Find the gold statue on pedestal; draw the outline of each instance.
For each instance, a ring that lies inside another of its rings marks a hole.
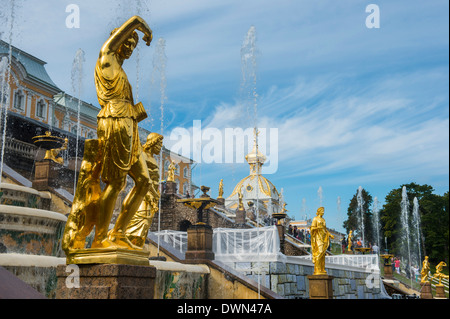
[[[352,241],[353,239],[352,230],[349,231],[348,240],[348,247],[347,249],[350,253],[352,250],[352,245],[353,245]]]
[[[335,237],[327,231],[326,223],[323,217],[324,211],[324,207],[320,207],[317,211],[316,216],[313,220],[310,228],[311,232],[311,238],[312,260],[314,264],[314,275],[326,275],[325,264],[325,258],[326,252],[330,243],[330,239]]]
[[[423,261],[421,273],[421,283],[425,283],[429,282],[428,277],[428,276],[430,269],[430,264],[428,260],[428,256],[425,256],[425,258]]]
[[[101,48],[95,69],[95,82],[98,100],[102,110],[98,114],[97,140],[87,140],[85,152],[71,212],[66,227],[63,239],[63,246],[69,262],[80,263],[98,262],[105,263],[120,263],[123,259],[132,258],[128,250],[143,250],[131,242],[125,235],[125,231],[151,186],[149,172],[139,139],[137,122],[147,117],[145,110],[141,103],[134,104],[132,89],[122,65],[125,60],[130,58],[139,39],[136,29],[144,34],[143,39],[148,47],[152,40],[152,31],[144,20],[138,16],[133,16],[121,26],[113,30]],[[136,183],[123,202],[121,211],[112,230],[108,230],[117,198],[125,183],[128,174]],[[90,251],[82,252],[75,250],[84,248],[84,236],[95,224],[95,234]],[[118,250],[126,256],[121,259],[114,257]],[[106,186],[102,191],[99,186],[100,176]]]
[[[221,179],[219,185],[218,198],[223,198],[224,191],[223,188],[223,179]]]
[[[436,267],[436,272],[433,276],[433,280],[435,278],[439,280],[438,286],[443,286],[442,281],[442,279],[448,279],[449,277],[449,276],[442,273],[443,268],[447,266],[447,264],[443,261],[441,261]]]

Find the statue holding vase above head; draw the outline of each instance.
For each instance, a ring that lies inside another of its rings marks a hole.
[[[125,233],[130,222],[153,185],[151,181],[146,156],[143,152],[138,133],[138,122],[148,117],[142,103],[135,104],[131,87],[126,74],[122,67],[125,60],[129,59],[138,43],[139,37],[137,31],[142,32],[145,43],[148,47],[152,40],[152,31],[144,20],[138,16],[133,16],[122,25],[111,32],[108,38],[101,48],[95,69],[95,82],[97,95],[101,110],[97,116],[97,140],[87,140],[88,150],[84,155],[71,213],[64,234],[63,247],[67,254],[75,249],[85,248],[82,239],[86,234],[80,230],[85,229],[89,230],[95,225],[95,233],[91,249],[109,249],[141,250],[141,247],[134,245],[127,237]],[[134,186],[123,201],[121,209],[113,228],[109,231],[109,226],[118,196],[126,183],[126,179],[128,175],[134,180]],[[102,191],[99,186],[100,180],[105,184]],[[84,227],[89,223],[89,227]]]

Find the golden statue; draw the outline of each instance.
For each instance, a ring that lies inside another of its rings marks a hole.
[[[242,188],[239,188],[238,193],[238,197],[239,205],[238,209],[241,210],[245,210],[243,203],[243,199]]]
[[[223,190],[223,179],[221,179],[219,185],[219,193],[218,198],[223,198],[224,191]]]
[[[154,216],[159,211],[159,199],[160,195],[159,190],[159,167],[157,162],[153,155],[159,155],[162,148],[163,136],[156,133],[152,133],[148,135],[146,143],[143,146],[144,154],[146,161],[151,182],[149,190],[136,213],[131,220],[125,232],[128,239],[135,245],[139,247],[143,247]]]
[[[167,180],[169,182],[174,182],[175,178],[175,170],[176,168],[175,163],[173,160],[169,165],[167,175],[168,173]]]
[[[348,237],[348,250],[349,252],[352,251],[352,238],[353,240],[352,230],[350,230]]]
[[[330,239],[335,237],[327,231],[325,219],[322,217],[324,213],[324,207],[320,207],[317,211],[316,216],[313,220],[310,228],[311,234],[311,238],[312,260],[314,264],[314,275],[326,275],[325,264],[325,258],[326,252],[330,243]]]
[[[44,159],[48,159],[53,161],[59,164],[63,165],[64,163],[64,159],[61,157],[57,157],[61,151],[66,150],[67,150],[68,144],[68,138],[65,138],[64,140],[64,144],[60,147],[62,148],[58,148],[47,150],[46,151],[44,158]]]
[[[87,140],[85,144],[85,151],[72,207],[63,237],[63,248],[68,256],[73,253],[73,249],[84,248],[84,238],[86,234],[95,224],[95,235],[91,247],[98,250],[110,248],[114,249],[137,250],[142,250],[131,243],[125,235],[125,230],[148,192],[151,185],[149,172],[139,139],[137,123],[147,116],[142,103],[134,104],[131,86],[122,67],[123,62],[130,57],[139,39],[136,29],[144,34],[143,39],[148,47],[152,39],[152,31],[144,20],[138,16],[133,16],[121,26],[113,30],[107,40],[101,48],[95,69],[95,82],[98,99],[101,109],[97,117],[97,130],[98,140]],[[114,227],[108,232],[111,219],[118,195],[125,185],[127,174],[134,180],[134,186],[123,202],[122,207]],[[102,192],[99,186],[100,176],[105,185]]]
[[[421,282],[424,283],[429,282],[428,277],[428,276],[430,269],[430,264],[428,260],[428,256],[425,256],[425,258],[422,265],[421,276]]]
[[[443,267],[445,267],[448,265],[443,261],[441,261],[436,267],[436,272],[433,276],[433,279],[436,278],[439,280],[438,286],[443,286],[442,281],[442,279],[448,279],[449,277],[449,276],[442,273]]]

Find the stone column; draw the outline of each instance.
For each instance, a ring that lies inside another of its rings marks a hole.
[[[333,291],[332,284],[333,276],[325,275],[309,275],[307,277],[309,281],[309,299],[333,299]]]
[[[214,260],[214,254],[212,249],[213,235],[213,231],[211,226],[204,224],[197,224],[189,227],[188,231],[187,229],[188,239],[187,250],[185,254],[185,259],[188,260],[196,259],[197,260],[205,259],[210,260]]]
[[[59,173],[60,165],[50,160],[43,160],[35,163],[35,170],[34,179],[32,182],[32,187],[39,191],[47,191],[50,187],[57,188],[58,186]]]

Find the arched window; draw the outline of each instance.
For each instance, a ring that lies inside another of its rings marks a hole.
[[[180,168],[179,164],[175,164],[175,174],[179,176],[180,176]]]
[[[46,105],[45,101],[41,99],[41,100],[38,101],[36,107],[36,116],[41,118],[45,118],[46,110]]]
[[[187,166],[183,168],[183,174],[184,178],[189,178],[189,171]]]
[[[183,194],[186,195],[188,193],[189,189],[188,190],[189,186],[187,182],[184,182],[183,185]]]
[[[24,110],[25,104],[25,96],[22,91],[23,90],[17,90],[14,95],[14,106],[15,108],[20,110]]]

